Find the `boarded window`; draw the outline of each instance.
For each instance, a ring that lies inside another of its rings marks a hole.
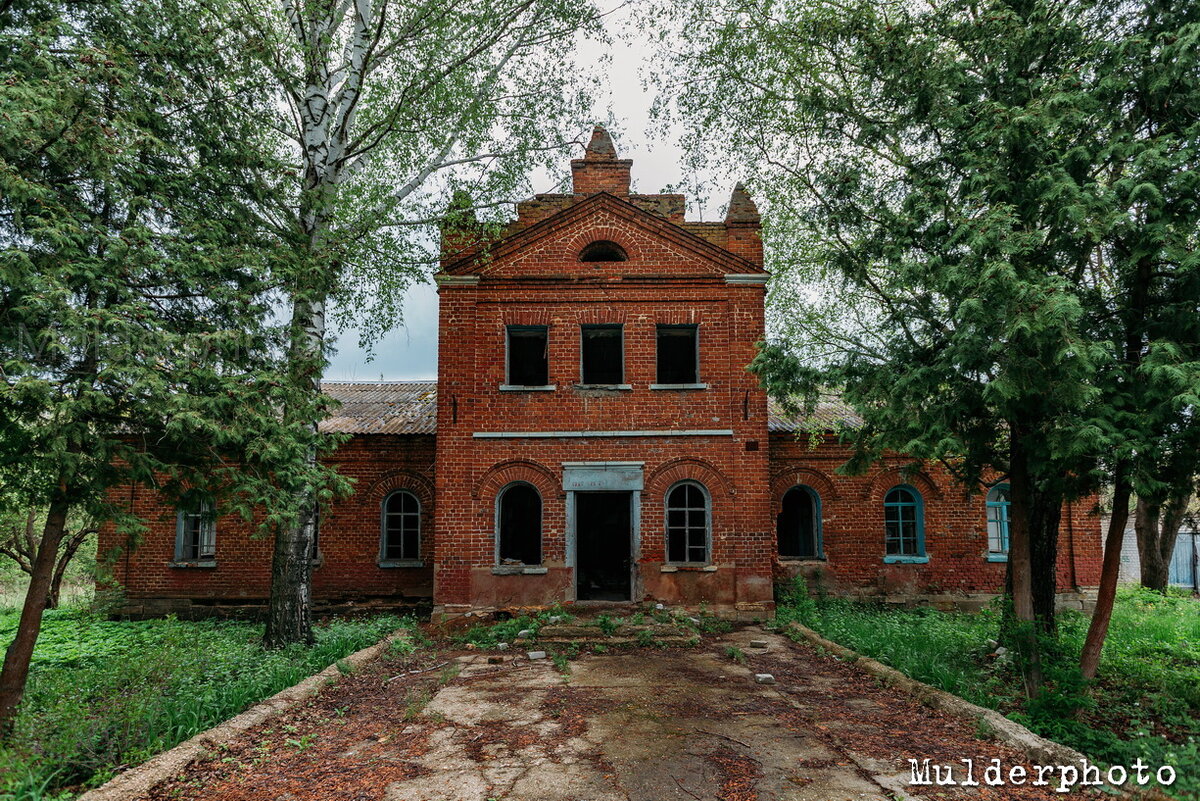
[[[215,517],[214,506],[211,498],[201,493],[191,493],[184,497],[177,510],[176,561],[198,561],[215,559]]]
[[[599,240],[591,243],[583,248],[579,255],[579,261],[584,262],[623,262],[628,260],[628,256],[623,248],[615,242],[604,240]]]
[[[518,483],[510,486],[503,491],[499,499],[497,516],[499,529],[498,560],[500,564],[513,564],[536,565],[541,564],[542,536],[541,530],[542,504],[540,496],[535,488],[528,484]]]
[[[581,330],[582,384],[614,385],[623,383],[623,346],[621,325],[584,325]]]
[[[1007,554],[1009,550],[1009,488],[1006,483],[992,488],[986,499],[989,552],[996,554]]]
[[[902,486],[891,489],[885,497],[885,546],[887,555],[916,556],[924,556],[923,527],[923,512],[920,497],[912,488]]]
[[[708,496],[700,484],[688,480],[669,490],[666,501],[667,557],[669,562],[708,563],[708,539],[709,511]]]
[[[380,557],[385,561],[417,561],[420,557],[420,503],[413,493],[403,490],[398,490],[388,495],[384,500],[382,508],[381,543]]]
[[[548,330],[546,326],[508,326],[507,331],[507,383],[516,386],[544,386],[548,384]]]
[[[657,325],[657,384],[694,384],[699,382],[698,357],[698,329],[696,325]]]
[[[806,487],[794,486],[783,496],[781,511],[777,519],[777,538],[779,555],[783,558],[796,559],[811,559],[820,558],[820,525],[816,492]]]

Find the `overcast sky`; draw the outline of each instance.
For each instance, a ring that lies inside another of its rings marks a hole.
[[[594,118],[598,121],[613,120],[612,130],[619,157],[633,159],[632,178],[634,192],[653,193],[683,181],[683,156],[674,138],[649,134],[649,110],[652,98],[642,87],[639,72],[649,51],[648,43],[615,38],[609,46],[593,44],[581,48],[580,57],[598,64],[607,48],[611,54],[608,87],[600,87]],[[407,293],[404,305],[404,324],[390,332],[375,348],[373,361],[357,345],[358,334],[354,330],[343,332],[335,342],[336,351],[325,377],[335,380],[408,380],[436,378],[438,309],[436,289],[431,282],[413,286]],[[555,189],[548,176],[534,177],[535,191],[546,192]],[[715,210],[703,207],[698,213],[689,211],[689,217],[710,218]],[[714,192],[714,200],[721,206],[732,186]],[[623,21],[619,18],[610,18],[609,26],[614,29]]]

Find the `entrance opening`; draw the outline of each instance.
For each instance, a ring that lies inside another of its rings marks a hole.
[[[577,600],[631,601],[632,540],[631,531],[631,492],[576,492],[575,497],[575,511]]]

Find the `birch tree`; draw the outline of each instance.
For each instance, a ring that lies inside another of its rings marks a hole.
[[[370,339],[398,322],[400,293],[431,263],[432,228],[451,190],[469,190],[477,208],[491,208],[525,187],[529,172],[540,165],[550,165],[585,127],[586,87],[570,56],[578,35],[598,31],[598,14],[585,2],[563,0],[281,0],[275,5],[244,0],[239,24],[276,94],[276,129],[289,143],[297,167],[286,196],[262,209],[292,254],[285,271],[291,313],[290,382],[311,397],[319,397],[331,317],[338,308],[359,310],[356,321]],[[275,540],[266,642],[272,646],[311,640],[310,563],[317,503],[313,487],[301,482],[289,487],[302,510],[293,525],[282,528]],[[288,422],[317,430],[320,403],[283,410]]]

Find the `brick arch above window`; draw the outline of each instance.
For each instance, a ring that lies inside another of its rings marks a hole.
[[[528,483],[536,489],[543,499],[562,495],[560,478],[548,468],[531,460],[515,459],[498,463],[489,468],[477,484],[471,496],[476,499],[495,499],[499,492],[508,485],[518,482]]]
[[[780,510],[783,497],[792,487],[799,485],[811,487],[824,500],[837,500],[839,495],[832,481],[822,472],[812,468],[792,466],[779,470],[772,476],[770,484],[773,508],[776,513]]]
[[[909,485],[919,491],[924,498],[940,499],[942,495],[941,491],[928,475],[922,471],[914,473],[898,468],[891,468],[880,472],[873,477],[863,493],[863,500],[881,504],[886,493],[891,489],[899,485]]]
[[[701,483],[714,499],[736,496],[736,489],[732,481],[716,466],[705,460],[694,457],[682,457],[664,463],[650,473],[645,482],[646,491],[653,493],[657,497],[665,497],[665,493],[672,487],[680,482],[689,480]]]
[[[419,502],[423,513],[432,510],[434,499],[434,489],[433,482],[426,476],[415,471],[403,470],[394,470],[386,473],[375,480],[368,488],[365,495],[369,499],[381,504],[386,497],[398,490],[404,490],[413,494]]]
[[[624,261],[637,261],[641,255],[636,239],[626,227],[613,224],[616,221],[584,226],[572,236],[564,241],[562,245],[565,251],[576,256],[594,242],[610,242],[616,244],[623,250],[627,257]]]

